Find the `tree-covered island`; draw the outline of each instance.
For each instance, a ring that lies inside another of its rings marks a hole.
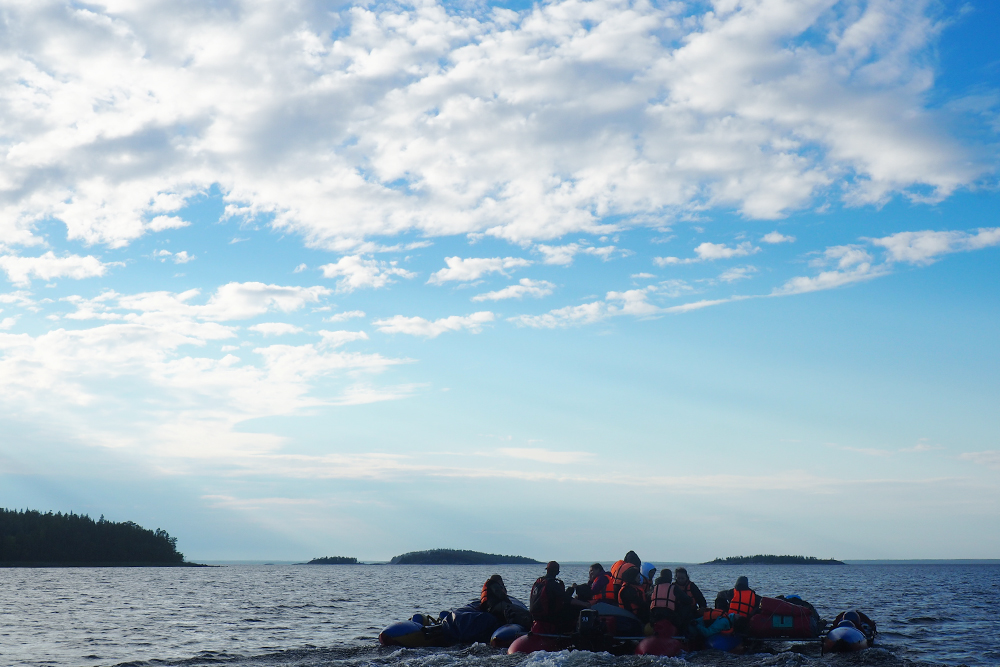
[[[390,564],[452,565],[497,565],[520,564],[536,564],[540,562],[526,557],[491,554],[467,550],[441,549],[410,552],[391,558]]]
[[[313,559],[304,564],[313,565],[333,565],[358,564],[358,559],[354,557],[331,556],[327,556]]]
[[[815,557],[810,557],[787,555],[755,555],[753,556],[739,556],[723,558],[719,558],[704,564],[737,565],[757,564],[774,565],[845,565],[842,561],[831,559],[819,559]]]
[[[0,508],[0,566],[165,566],[190,565],[176,548],[176,539],[162,529],[150,530],[130,521],[119,523],[105,520],[103,514],[97,522],[88,516],[71,513],[43,513],[33,510],[11,510]]]

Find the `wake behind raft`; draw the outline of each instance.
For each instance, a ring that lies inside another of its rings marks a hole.
[[[605,651],[616,655],[635,654],[674,657],[684,652],[708,648],[741,653],[754,644],[775,641],[819,641],[824,652],[856,651],[871,645],[874,635],[845,626],[835,627],[827,634],[821,632],[820,622],[812,608],[783,599],[762,597],[759,612],[753,615],[741,632],[730,631],[707,638],[675,636],[679,633],[668,620],[644,627],[639,618],[628,611],[606,603],[597,603],[580,611],[573,633],[559,633],[551,624],[535,621],[530,630],[518,624],[501,625],[493,615],[479,610],[479,600],[449,612],[443,611],[436,618],[426,614],[416,614],[410,620],[394,623],[380,632],[379,641],[383,646],[420,647],[445,647],[459,644],[488,643],[495,648],[507,649],[510,654],[568,650]],[[706,611],[706,621],[711,622],[720,610]],[[523,603],[511,597],[512,603],[524,609]]]

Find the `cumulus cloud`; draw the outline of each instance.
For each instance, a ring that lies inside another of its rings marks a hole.
[[[769,244],[792,243],[797,239],[793,236],[784,235],[776,231],[772,231],[762,237],[761,241]]]
[[[857,245],[844,245],[827,248],[821,257],[810,263],[815,267],[824,267],[834,264],[835,268],[823,271],[815,276],[799,276],[791,279],[773,291],[773,295],[785,295],[798,294],[834,288],[862,281],[866,281],[887,274],[890,270],[888,266],[883,264],[873,264],[873,258],[865,249]]]
[[[939,256],[952,253],[975,250],[1000,245],[1000,228],[980,228],[975,234],[959,231],[930,231],[902,232],[881,238],[869,239],[872,244],[885,248],[889,261],[902,262],[920,265],[932,264]]]
[[[74,279],[82,279],[102,276],[106,273],[108,265],[93,256],[70,255],[62,257],[58,257],[50,251],[38,257],[24,257],[13,255],[0,255],[0,267],[6,274],[11,283],[20,286],[29,286],[33,277],[44,280],[66,277]]]
[[[164,249],[154,252],[154,257],[158,258],[162,261],[167,261],[168,259],[176,264],[183,264],[196,259],[196,257],[188,254],[187,251],[181,251],[175,254]]]
[[[200,294],[200,290],[194,289],[179,293],[162,291],[142,293],[118,297],[119,308],[144,312],[151,316],[158,314],[190,317],[216,322],[247,319],[275,310],[290,312],[300,309],[309,303],[314,303],[330,293],[329,289],[320,286],[306,287],[270,285],[258,282],[235,283],[231,282],[218,288],[205,304],[200,305],[188,303]]]
[[[745,256],[759,252],[759,248],[754,246],[749,242],[744,242],[734,247],[730,247],[724,244],[717,244],[705,242],[695,248],[696,257],[684,259],[676,257],[655,257],[653,262],[662,267],[673,264],[686,264]]]
[[[531,265],[530,261],[520,258],[511,257],[501,258],[461,258],[456,256],[445,258],[446,268],[441,269],[430,276],[428,284],[440,284],[451,281],[468,282],[473,281],[488,273],[499,273],[506,276],[505,270],[524,267]]]
[[[735,267],[731,268],[719,275],[718,279],[723,282],[727,283],[731,283],[751,278],[753,274],[757,272],[756,267],[747,265],[749,266]]]
[[[658,285],[653,285],[640,289],[608,292],[604,299],[574,306],[568,306],[552,310],[542,315],[519,315],[508,319],[517,325],[535,328],[559,328],[596,323],[617,316],[654,317],[669,314],[679,314],[725,303],[745,297],[732,297],[710,300],[704,300],[671,306],[662,306],[650,301],[650,297],[667,298],[675,298],[688,290],[686,285],[671,281]]]
[[[320,330],[319,332],[323,340],[322,345],[335,348],[350,342],[361,340],[368,340],[368,335],[363,331],[350,331],[342,330],[334,331]]]
[[[0,322],[0,330],[4,331],[9,330],[16,324],[18,317],[14,316],[12,317],[4,317]]]
[[[302,332],[302,328],[288,323],[272,322],[261,323],[248,327],[249,330],[269,336],[293,334]]]
[[[555,286],[553,283],[543,280],[537,281],[525,278],[520,280],[518,284],[509,286],[502,289],[481,294],[472,297],[472,301],[484,301],[489,300],[494,301],[515,298],[520,299],[526,296],[540,298],[551,294]]]
[[[572,264],[574,257],[578,254],[597,256],[606,262],[616,250],[616,246],[604,246],[598,247],[575,243],[563,245],[553,246],[538,243],[534,249],[544,255],[543,263],[547,264],[568,266]]]
[[[228,201],[227,216],[265,221],[276,229],[298,233],[311,245],[355,253],[366,238],[412,232],[424,236],[474,233],[526,243],[616,230],[673,212],[732,206],[750,218],[776,218],[829,192],[855,204],[882,201],[898,193],[917,199],[941,199],[984,172],[961,143],[947,135],[941,111],[926,107],[933,73],[928,54],[939,31],[930,0],[854,4],[823,0],[732,3],[693,8],[679,3],[556,0],[514,13],[434,3],[377,3],[321,8],[306,0],[230,3],[230,12],[202,2],[68,5],[60,0],[42,0],[6,7],[1,96],[7,128],[0,144],[5,159],[0,167],[0,244],[35,244],[40,220],[61,219],[70,239],[119,247],[148,232],[186,225],[177,212],[216,185]]]
[[[400,315],[380,320],[376,320],[372,323],[383,333],[398,333],[429,338],[434,338],[445,332],[466,330],[472,333],[480,333],[484,325],[494,321],[495,317],[491,311],[480,311],[467,316],[452,316],[432,321],[419,317],[407,317]]]
[[[405,278],[413,278],[416,274],[396,266],[397,262],[393,261],[389,262],[372,259],[366,259],[356,255],[342,257],[338,262],[324,265],[320,267],[325,278],[340,278],[337,282],[337,289],[341,292],[350,292],[360,288],[370,288],[377,289],[392,283],[392,276],[397,276]]]
[[[345,321],[351,319],[365,317],[366,313],[361,310],[354,310],[350,311],[346,311],[335,314],[327,318],[324,318],[324,321],[333,323]]]

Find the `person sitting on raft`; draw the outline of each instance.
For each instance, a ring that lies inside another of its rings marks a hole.
[[[690,580],[687,570],[683,567],[677,567],[674,572],[674,577],[676,585],[688,596],[693,603],[697,612],[703,612],[708,607],[706,598],[695,583]]]
[[[648,597],[654,584],[656,568],[652,563],[645,562],[640,566],[641,584],[645,589]]]
[[[571,629],[575,623],[575,610],[571,604],[572,591],[567,591],[563,582],[556,577],[561,569],[557,561],[550,561],[546,566],[546,574],[535,581],[531,589],[529,604],[530,615],[534,621],[555,625],[555,629],[564,630]]]
[[[649,602],[644,588],[640,583],[640,573],[637,567],[627,568],[623,573],[623,583],[619,591],[618,602],[620,607],[630,612],[639,618],[643,625],[649,620]]]
[[[623,574],[630,569],[636,569],[637,574],[642,564],[641,560],[634,551],[629,550],[623,559],[618,561],[613,564],[610,570],[613,599],[617,602],[619,592],[624,582]]]
[[[521,607],[514,605],[509,597],[502,577],[498,574],[493,574],[483,585],[480,598],[480,610],[492,614],[502,624],[516,623],[526,627],[530,626],[530,613]]]
[[[590,566],[588,574],[588,585],[577,585],[575,589],[577,599],[592,604],[599,602],[608,602],[616,605],[616,601],[613,597],[613,587],[611,578],[600,563],[595,563]]]
[[[747,625],[750,616],[759,611],[761,599],[754,590],[749,588],[747,576],[739,576],[733,589],[720,592],[716,599],[716,608],[721,610],[720,604],[728,600],[725,615],[720,616],[710,625],[699,624],[698,629],[704,636],[708,637],[730,629],[740,630]]]
[[[685,631],[695,617],[695,609],[694,604],[680,586],[672,582],[672,572],[668,569],[664,569],[657,578],[650,597],[649,620],[658,636],[672,636],[678,631]],[[657,627],[663,621],[668,621],[672,628]]]

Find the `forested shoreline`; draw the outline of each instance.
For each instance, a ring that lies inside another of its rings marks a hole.
[[[175,538],[162,529],[150,530],[130,521],[120,522],[108,521],[102,516],[96,521],[88,516],[71,513],[51,512],[44,513],[34,510],[12,510],[0,508],[0,566],[38,566],[42,565],[65,566],[186,565],[183,554],[177,551]]]

